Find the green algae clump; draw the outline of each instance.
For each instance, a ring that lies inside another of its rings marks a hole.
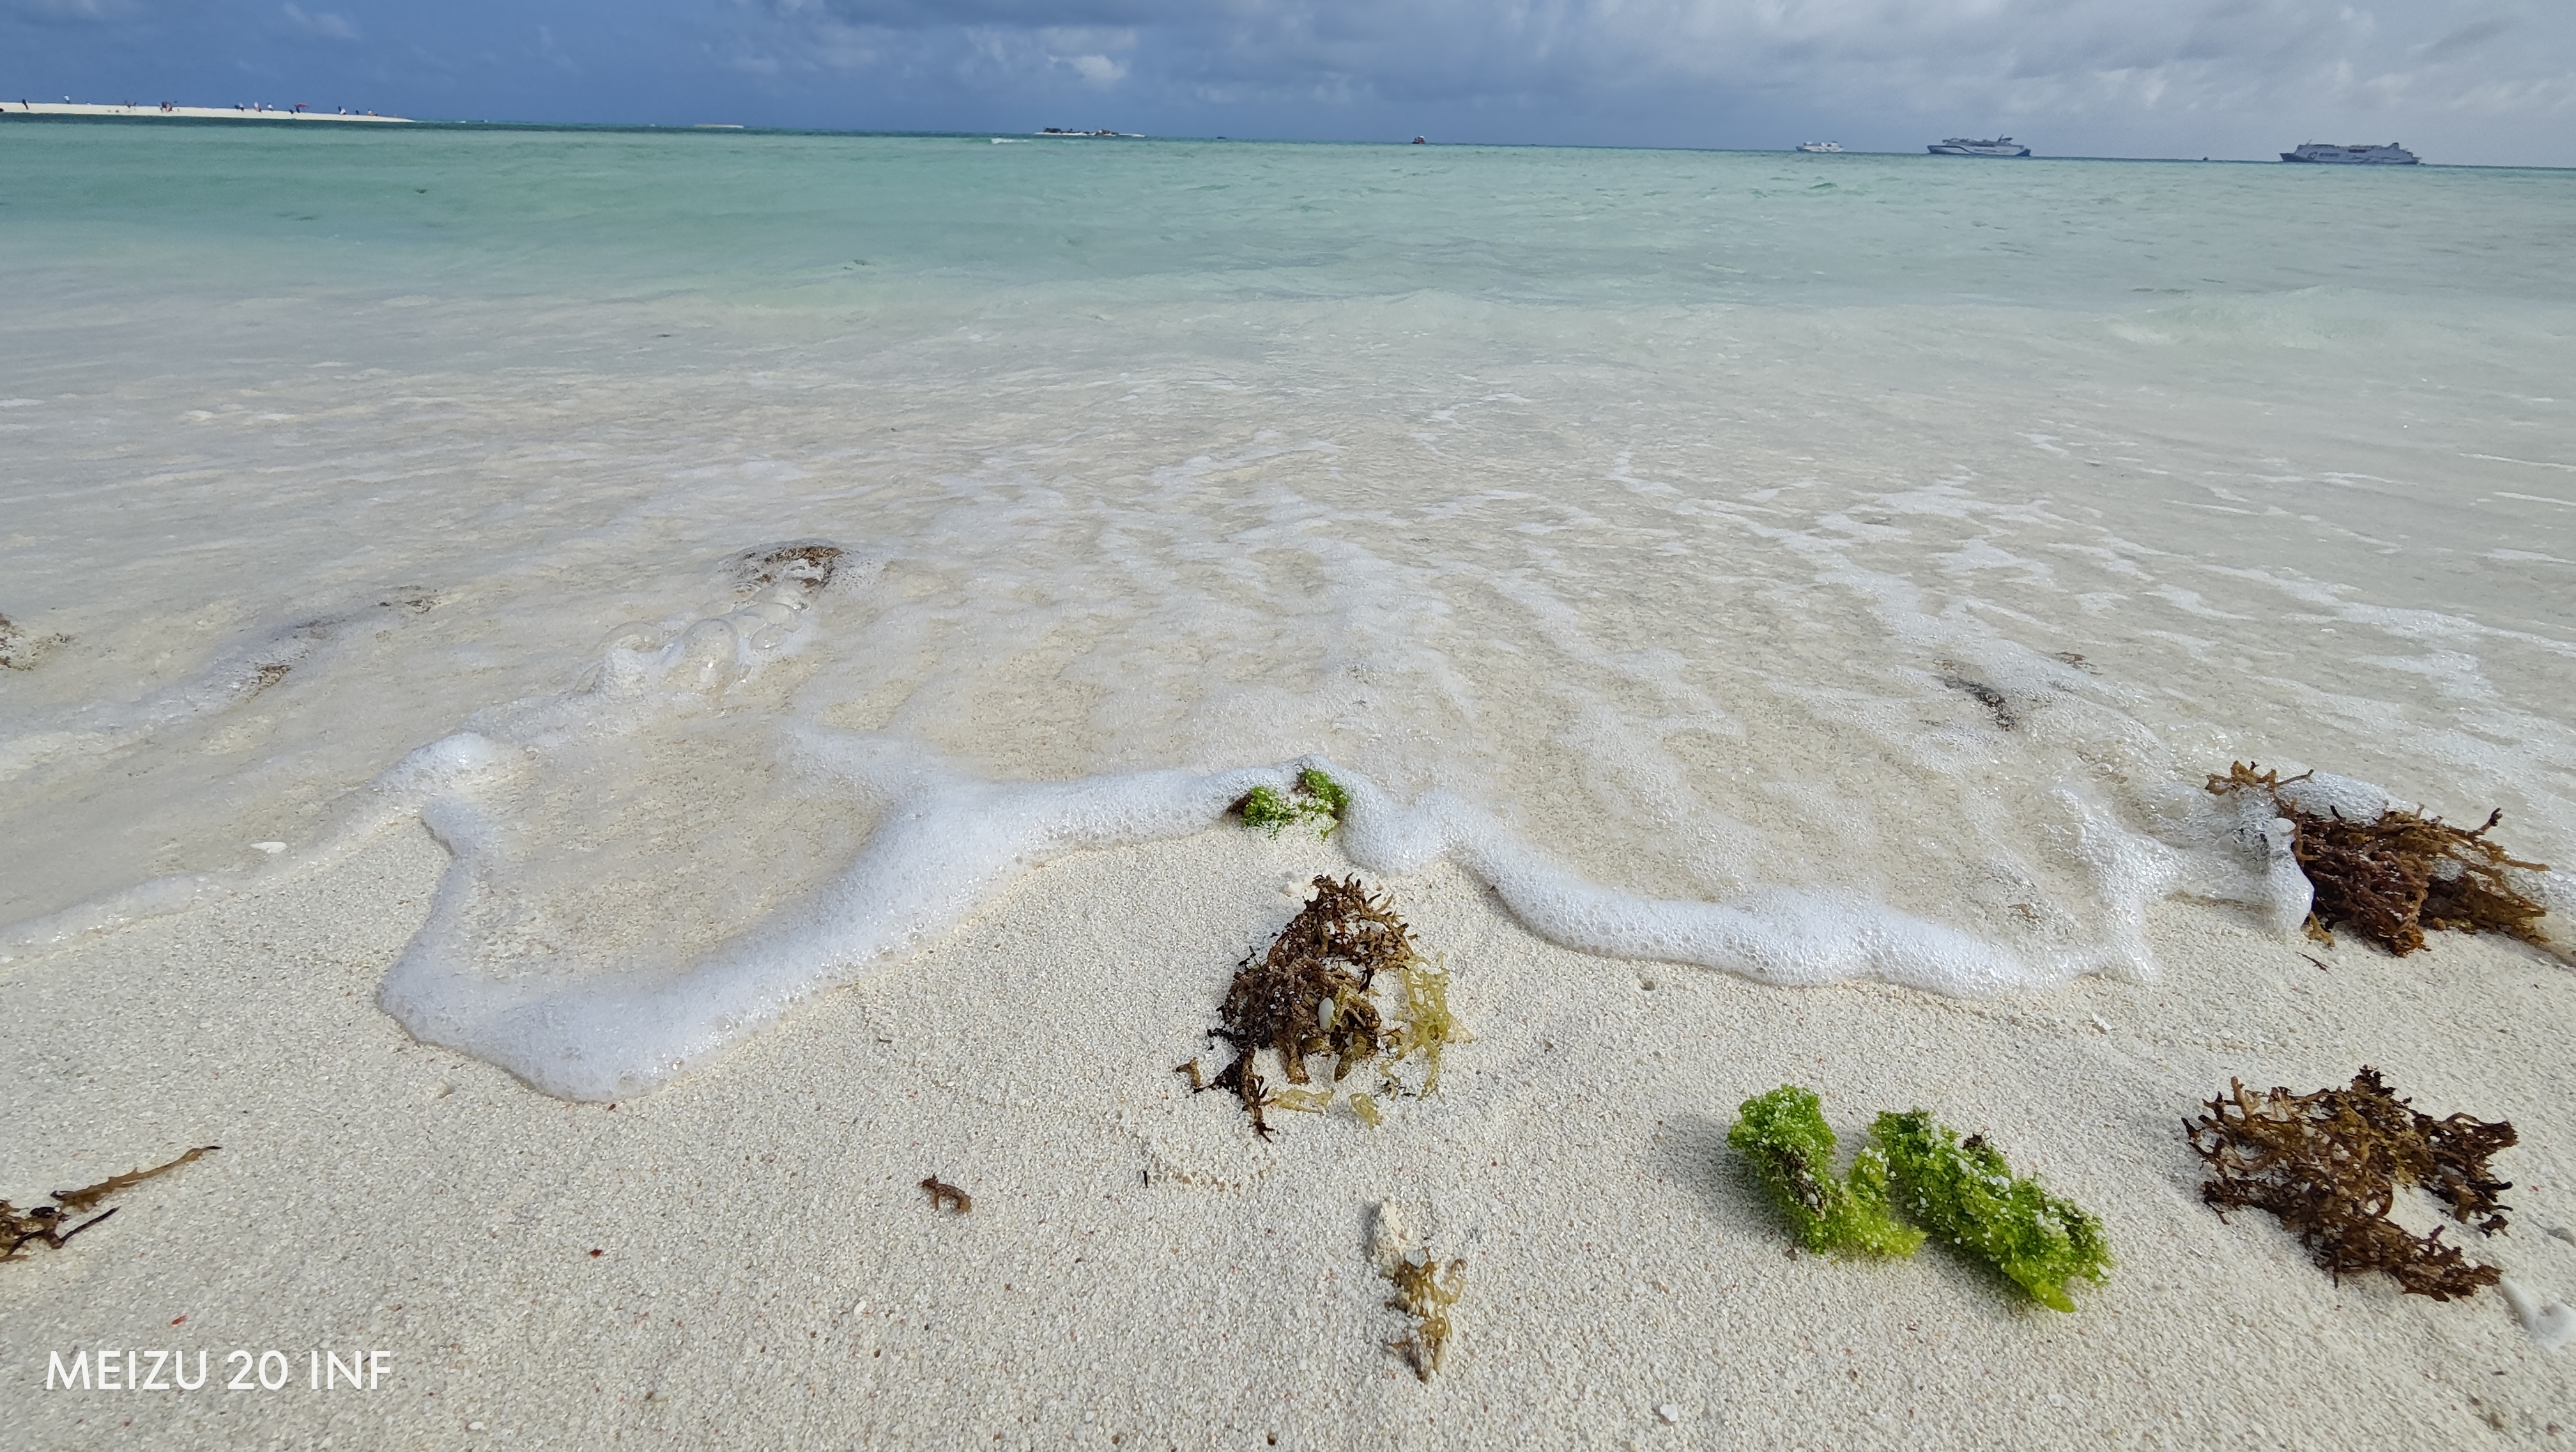
[[[1873,1129],[1897,1188],[1896,1202],[1916,1222],[1983,1259],[2041,1303],[2061,1312],[2075,1310],[2066,1283],[2078,1277],[2102,1282],[2111,1263],[2103,1226],[2096,1216],[2025,1177],[2015,1176],[2005,1158],[1980,1136],[1960,1137],[1925,1111],[1880,1114]]]
[[[1275,837],[1288,826],[1320,819],[1319,837],[1328,838],[1349,808],[1349,791],[1319,768],[1303,768],[1288,794],[1267,786],[1255,787],[1235,805],[1247,826],[1260,829]]]
[[[1743,1102],[1727,1142],[1749,1160],[1768,1192],[1779,1205],[1801,1245],[1813,1252],[1846,1257],[1900,1257],[1913,1254],[1925,1236],[1895,1218],[1890,1210],[1889,1164],[1878,1150],[1863,1149],[1847,1178],[1837,1179],[1832,1171],[1838,1141],[1822,1116],[1818,1095],[1797,1085],[1785,1085]]]

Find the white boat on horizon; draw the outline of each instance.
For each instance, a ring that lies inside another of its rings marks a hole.
[[[1844,150],[1837,142],[1831,141],[1800,142],[1795,148],[1797,152],[1815,154],[1838,154]]]
[[[2420,165],[2418,156],[2396,143],[2377,145],[2304,142],[2294,151],[2279,153],[2282,162],[2335,164]]]
[[[1953,137],[1927,147],[1928,153],[1934,155],[2008,157],[2028,157],[2032,154],[2029,147],[2018,143],[2008,136],[1991,139],[1974,139]]]

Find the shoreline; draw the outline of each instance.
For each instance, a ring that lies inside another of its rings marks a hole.
[[[2402,961],[2353,942],[2312,954],[2264,936],[2250,914],[2185,900],[2150,910],[2161,980],[2090,978],[2045,993],[1965,1001],[1865,983],[1789,990],[1669,965],[1589,957],[1538,940],[1457,866],[1382,877],[1426,951],[1445,955],[1473,1041],[1450,1051],[1440,1098],[1392,1104],[1385,1127],[1288,1113],[1265,1145],[1223,1096],[1193,1097],[1169,1067],[1199,1050],[1235,961],[1285,922],[1307,877],[1352,870],[1332,844],[1230,829],[1058,858],[880,977],[830,993],[708,1066],[615,1108],[548,1100],[484,1063],[412,1041],[374,1006],[386,966],[420,925],[446,856],[424,830],[395,828],[329,869],[137,924],[16,967],[1,1183],[17,1199],[221,1142],[223,1152],[128,1193],[114,1222],[0,1275],[0,1354],[34,1436],[73,1439],[110,1415],[149,1435],[303,1438],[381,1428],[419,1446],[654,1433],[677,1439],[1329,1446],[1550,1442],[1650,1445],[2400,1444],[2475,1423],[2543,1441],[2576,1402],[2576,1357],[2542,1355],[2495,1293],[2437,1305],[2374,1278],[2333,1282],[2270,1217],[2208,1211],[2178,1121],[2231,1077],[2312,1089],[2373,1063],[2426,1111],[2513,1119],[2513,1230],[2466,1246],[2547,1298],[2576,1293],[2576,1247],[2546,1233],[2576,1221],[2576,1104],[2545,1026],[2576,1018],[2576,974],[2513,943],[2449,935]],[[2037,1309],[1943,1246],[1888,1266],[1800,1257],[1723,1140],[1737,1102],[1787,1079],[1818,1089],[1847,1147],[1874,1108],[1925,1105],[2105,1218],[2118,1265],[2068,1316]],[[287,1351],[385,1352],[379,1390],[171,1393],[41,1391],[50,1354],[108,1347]],[[1470,1267],[1446,1369],[1424,1385],[1384,1343],[1403,1331],[1367,1258],[1374,1207],[1387,1200]],[[933,1212],[924,1175],[968,1189],[973,1213]]]
[[[152,120],[211,120],[249,122],[344,122],[378,124],[416,124],[412,118],[379,115],[184,106],[173,107],[84,103],[34,103],[22,100],[13,105],[0,100],[0,117],[106,118]]]

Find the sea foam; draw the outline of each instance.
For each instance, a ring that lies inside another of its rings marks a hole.
[[[746,138],[722,155],[636,137],[532,136],[504,169],[467,132],[407,138],[404,164],[437,212],[333,211],[334,248],[281,247],[328,169],[347,198],[381,195],[380,159],[241,137],[219,195],[186,183],[159,144],[28,132],[0,305],[12,328],[11,493],[0,611],[54,648],[0,674],[0,960],[319,869],[393,825],[426,821],[456,856],[392,997],[425,1026],[547,1072],[570,1052],[643,1083],[823,984],[880,970],[999,892],[1018,853],[1205,828],[1237,774],[1321,760],[1359,796],[1339,841],[1356,867],[1393,882],[1442,860],[1483,878],[1531,931],[1584,950],[1699,963],[1786,985],[1865,975],[1947,993],[2039,990],[2079,973],[2153,974],[2147,917],[2174,894],[2233,901],[2287,935],[2309,908],[2283,822],[2198,785],[2236,759],[2345,772],[2464,822],[2492,807],[2563,933],[2576,833],[2564,477],[2576,416],[2529,381],[2576,371],[2556,201],[2511,173],[2449,176],[2450,208],[2408,211],[2248,169],[2069,164],[2038,174],[1843,157],[1830,193],[1771,156],[1521,150],[1370,157],[1330,147],[1035,148],[896,138]],[[748,563],[841,547],[833,579],[773,591]],[[2275,406],[2262,400],[2377,397],[2419,375],[2403,409]]]

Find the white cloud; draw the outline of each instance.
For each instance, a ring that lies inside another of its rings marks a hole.
[[[358,31],[344,16],[329,12],[307,12],[291,1],[281,6],[281,12],[290,26],[303,33],[320,38],[353,42],[360,39]]]
[[[147,6],[140,0],[0,0],[0,18],[55,24],[100,24],[126,21],[144,14]]]
[[[1804,115],[1844,114],[1907,127],[2051,124],[2069,132],[2204,128],[2228,116],[2263,126],[2399,109],[2537,118],[2560,115],[2576,79],[2576,5],[2489,0],[2422,0],[2384,12],[2317,0],[1587,0],[802,0],[762,0],[787,33],[820,50],[835,32],[867,31],[871,65],[899,72],[957,50],[954,74],[1002,93],[1066,69],[1093,86],[1127,82],[1126,95],[1181,106],[1451,107],[1632,116],[1792,108]],[[1123,46],[1051,44],[1049,33],[1115,29],[1131,38]]]
[[[1096,86],[1105,87],[1113,85],[1128,73],[1127,62],[1113,60],[1101,54],[1086,54],[1067,57],[1055,57],[1059,62],[1069,66],[1086,81]]]

